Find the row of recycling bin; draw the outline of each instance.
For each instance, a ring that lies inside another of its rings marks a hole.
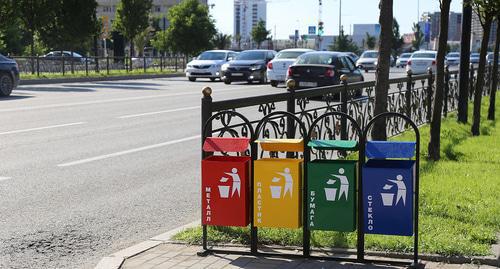
[[[253,207],[253,222],[255,227],[298,228],[306,224],[310,230],[321,230],[349,232],[357,229],[357,214],[362,213],[364,232],[370,234],[402,235],[409,236],[413,235],[415,167],[415,161],[411,159],[415,154],[415,142],[405,142],[367,141],[365,145],[365,155],[368,161],[361,163],[355,160],[314,160],[304,163],[304,159],[284,158],[263,158],[255,160],[246,156],[210,156],[202,160],[202,221],[203,225],[226,226],[248,226],[250,222],[251,207]],[[305,145],[302,139],[265,139],[256,141],[264,151],[279,152],[303,152],[305,146],[317,150],[332,150],[357,151],[359,146],[357,141],[336,140],[311,140]],[[231,138],[209,137],[204,140],[203,150],[207,152],[244,152],[251,141],[247,138]],[[362,195],[363,200],[362,212],[358,212],[357,195]],[[362,165],[362,189],[358,189],[359,182],[358,165]],[[307,206],[307,217],[303,219],[303,206]],[[307,181],[307,189],[303,188],[303,181]],[[250,187],[253,187],[253,197],[251,197]]]

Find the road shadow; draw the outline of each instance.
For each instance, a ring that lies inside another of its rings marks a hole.
[[[11,95],[7,97],[0,97],[0,101],[19,100],[22,99],[32,98],[35,96],[29,95]]]
[[[90,88],[88,88],[88,85],[84,87],[83,86],[67,85],[62,87],[53,88],[49,87],[42,87],[38,88],[34,87],[24,88],[21,90],[26,91],[45,92],[95,92],[95,90]]]
[[[151,87],[143,86],[135,86],[133,85],[129,86],[125,85],[105,84],[100,84],[98,85],[94,85],[94,87],[97,88],[101,89],[106,88],[112,89],[131,90],[160,90]],[[61,92],[65,90],[63,89],[72,88],[89,89],[89,90],[94,91],[96,91],[94,89],[90,89],[89,88],[93,86],[93,85],[83,84],[80,85],[76,84],[73,84],[69,85],[61,85],[65,88],[61,88]]]
[[[108,82],[102,81],[104,82],[92,82],[92,84],[101,85],[114,85],[118,84],[123,85],[123,84],[137,86],[163,86],[163,84],[154,83],[138,82],[133,81],[119,82]]]

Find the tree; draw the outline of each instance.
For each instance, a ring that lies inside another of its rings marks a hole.
[[[492,77],[490,89],[490,94],[488,114],[488,120],[495,120],[495,99],[497,90],[498,82],[498,76],[495,74],[498,74],[499,49],[500,41],[500,15],[497,15],[496,19],[497,23],[497,28],[495,45],[493,63],[492,73],[489,75]],[[499,14],[500,12],[500,7],[497,7],[497,14]]]
[[[256,26],[252,29],[251,34],[252,38],[257,44],[257,48],[260,48],[262,42],[268,39],[268,35],[271,33],[265,27],[265,23],[263,20],[259,20],[259,21]]]
[[[162,53],[164,53],[170,50],[166,31],[157,31],[155,35],[151,42],[152,46]]]
[[[231,35],[227,35],[222,33],[217,33],[213,38],[212,42],[214,47],[218,49],[226,49],[230,46],[231,42]]]
[[[167,16],[170,23],[170,25],[166,31],[167,40],[172,51],[177,52],[181,52],[186,58],[190,55],[196,55],[203,51],[203,50],[210,49],[212,45],[211,41],[216,32],[214,21],[209,14],[207,6],[200,4],[198,0],[184,0],[179,4],[170,8]]]
[[[236,34],[234,38],[234,39],[237,44],[238,51],[239,50],[241,50],[241,40],[242,38],[240,34]]]
[[[148,43],[151,38],[151,33],[154,29],[152,26],[148,27],[144,30],[142,32],[138,33],[134,39],[134,43],[137,50],[138,54],[140,57],[144,56],[144,48]]]
[[[397,18],[393,18],[393,24],[392,43],[392,47],[393,55],[396,56],[400,54],[402,45],[404,44],[404,41],[400,34],[399,25],[399,24],[396,19]]]
[[[375,36],[371,36],[367,31],[366,33],[366,37],[365,41],[366,47],[367,49],[372,50],[374,49],[376,45],[376,41],[377,41]]]
[[[418,23],[414,23],[413,26],[412,30],[414,31],[414,39],[412,42],[412,46],[414,50],[419,50],[424,40],[423,33],[421,30],[420,26]]]
[[[0,26],[1,28],[4,24],[4,21],[7,21],[12,15],[15,11],[15,5],[13,0],[0,0]]]
[[[53,20],[56,16],[54,10],[58,3],[58,0],[18,0],[14,2],[16,10],[19,12],[19,16],[22,20],[24,29],[29,32],[30,40],[29,42],[31,47],[31,56],[34,56],[34,46],[35,34],[40,32],[41,28],[46,26],[50,20]]]
[[[352,39],[349,35],[345,35],[343,29],[341,29],[340,34],[336,40],[329,46],[329,49],[334,51],[349,52],[359,53],[359,49],[356,44],[352,41]]]
[[[480,56],[478,68],[477,72],[477,76],[474,94],[473,115],[473,122],[471,127],[471,131],[472,135],[476,136],[480,135],[480,125],[481,103],[482,93],[484,85],[484,77],[485,69],[486,55],[488,48],[488,44],[490,33],[491,25],[497,10],[496,11],[497,0],[473,0],[473,6],[474,10],[478,15],[480,23],[483,29],[483,34],[481,43]]]
[[[440,29],[436,65],[436,89],[434,95],[432,117],[430,127],[430,141],[428,145],[428,155],[429,159],[436,161],[440,159],[440,137],[441,123],[443,100],[444,94],[445,78],[444,73],[445,69],[444,62],[446,53],[447,45],[448,33],[449,15],[451,0],[440,0]]]
[[[130,45],[130,49],[129,53],[130,57],[134,57],[134,39],[137,35],[145,30],[149,25],[149,13],[152,7],[152,0],[120,0],[116,10],[115,20],[113,23],[113,28],[119,32],[129,41]]]
[[[379,40],[379,48],[378,63],[376,71],[375,99],[374,116],[387,111],[387,98],[389,86],[388,82],[389,78],[390,60],[392,44],[393,16],[393,0],[380,0],[379,7],[380,11],[379,22],[381,28]],[[386,131],[386,123],[384,119],[375,123],[372,130],[372,138],[375,140],[387,140]]]
[[[462,22],[461,47],[459,75],[459,88],[457,121],[460,123],[467,123],[468,117],[469,88],[469,75],[470,53],[471,26],[472,22],[472,11],[471,0],[464,0],[462,6]]]

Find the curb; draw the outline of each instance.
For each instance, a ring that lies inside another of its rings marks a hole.
[[[183,73],[172,73],[168,74],[152,74],[134,75],[120,76],[98,77],[92,77],[70,78],[44,79],[33,79],[21,80],[19,84],[20,86],[29,85],[40,85],[49,84],[72,83],[87,82],[108,81],[129,80],[150,79],[159,78],[182,77],[186,75]]]
[[[198,220],[179,227],[178,227],[166,232],[151,238],[147,240],[125,249],[121,250],[103,258],[100,261],[93,269],[119,269],[125,260],[157,246],[164,243],[170,242],[172,236],[186,229],[196,227],[200,225],[200,221]]]

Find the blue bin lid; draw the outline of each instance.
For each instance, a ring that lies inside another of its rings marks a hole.
[[[368,141],[366,144],[366,157],[370,159],[376,159],[399,158],[411,158],[415,156],[416,142],[388,141]]]

